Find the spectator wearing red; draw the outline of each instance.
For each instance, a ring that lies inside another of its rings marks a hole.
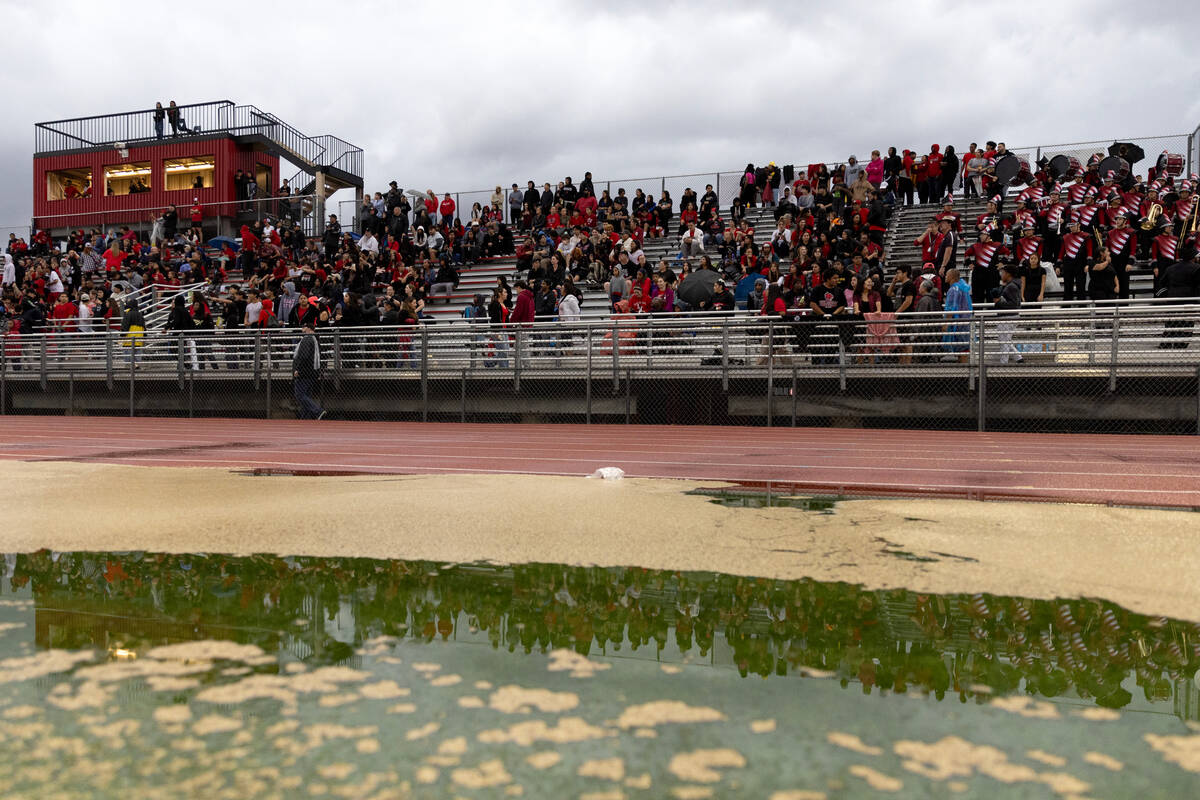
[[[450,194],[446,193],[441,202],[438,209],[441,215],[443,227],[449,228],[453,225],[456,205]]]
[[[926,159],[926,197],[929,202],[935,202],[942,194],[942,182],[941,178],[942,166],[942,156],[939,145],[935,143],[931,145],[931,150]]]
[[[879,150],[873,150],[871,159],[865,167],[865,172],[867,179],[875,189],[879,188],[883,179],[884,173],[884,161],[881,156]]]
[[[535,315],[534,295],[528,284],[524,281],[517,281],[514,285],[518,292],[516,300],[509,320],[514,323],[533,323]]]
[[[63,292],[58,295],[57,301],[52,310],[50,315],[56,329],[65,332],[74,332],[78,330],[77,319],[79,315],[78,307],[72,302],[67,294]]]

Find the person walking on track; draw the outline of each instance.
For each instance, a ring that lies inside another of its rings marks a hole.
[[[298,417],[302,419],[323,419],[326,413],[313,397],[317,389],[320,377],[321,365],[320,347],[311,319],[306,319],[302,326],[302,335],[293,353],[293,385]]]

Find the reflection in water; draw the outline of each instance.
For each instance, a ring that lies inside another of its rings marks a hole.
[[[1176,715],[1197,719],[1193,680],[1200,657],[1200,625],[1134,614],[1110,603],[1089,600],[1045,601],[985,595],[923,595],[902,590],[868,591],[850,585],[625,568],[588,568],[538,564],[507,567],[366,559],[137,553],[39,553],[8,556],[0,592],[31,587],[35,604],[35,641],[40,648],[135,648],[188,639],[229,639],[287,651],[318,664],[349,661],[363,642],[383,634],[427,641],[483,633],[494,648],[527,653],[564,647],[591,656],[632,651],[660,658],[715,663],[714,647],[728,647],[740,675],[833,674],[866,693],[922,691],[943,699],[1025,692],[1048,697],[1070,695],[1115,709],[1130,703],[1134,686],[1152,703],[1173,703]],[[339,620],[336,637],[326,621]]]

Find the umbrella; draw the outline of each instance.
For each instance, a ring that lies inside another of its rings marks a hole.
[[[220,249],[227,247],[235,252],[241,248],[236,240],[230,237],[224,236],[219,236],[211,239],[207,243],[209,247]]]
[[[427,195],[423,192],[417,190],[409,189],[404,191],[404,193],[412,197],[419,198],[423,198]]]
[[[703,269],[692,273],[685,278],[676,292],[676,296],[689,305],[695,307],[712,297],[715,283],[723,278],[717,273],[707,269]]]
[[[1115,142],[1108,149],[1108,155],[1118,155],[1122,157],[1132,165],[1144,159],[1145,155],[1143,148],[1135,144],[1127,142]],[[1125,152],[1121,153],[1121,148],[1125,148]]]

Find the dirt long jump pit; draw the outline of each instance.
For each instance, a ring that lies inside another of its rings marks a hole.
[[[57,419],[0,418],[0,744],[3,797],[545,797],[549,798],[1192,797],[1200,784],[1200,546],[1200,463],[1190,438],[1012,437],[868,432]],[[624,478],[586,477],[608,466]]]

